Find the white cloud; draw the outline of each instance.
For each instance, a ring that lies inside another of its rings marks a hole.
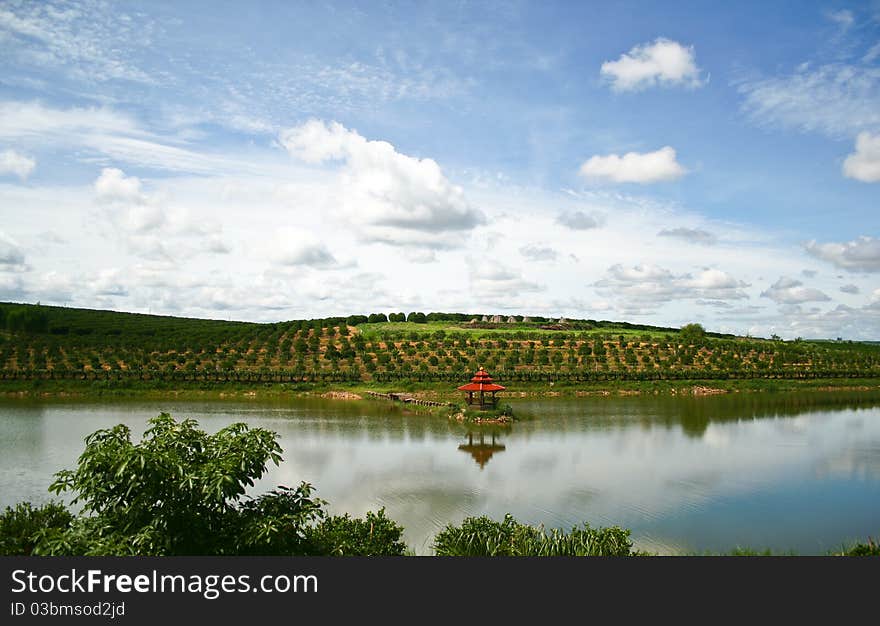
[[[520,294],[544,291],[545,286],[525,279],[520,271],[498,262],[486,263],[471,259],[469,265],[476,268],[470,275],[472,293],[495,298],[509,297],[512,301]]]
[[[226,242],[216,235],[211,235],[205,242],[203,248],[207,252],[215,254],[228,254],[232,252],[232,247]]]
[[[880,272],[880,240],[867,236],[862,236],[853,241],[841,243],[832,242],[823,244],[811,241],[804,246],[807,252],[816,257],[829,262],[842,269],[851,271],[874,272]]]
[[[47,107],[38,102],[0,101],[0,138],[11,140],[19,140],[38,137],[81,134],[85,133],[102,135],[129,134],[146,135],[130,117],[108,109],[96,107],[59,109]]]
[[[25,264],[25,255],[20,245],[14,240],[0,231],[0,270],[15,270],[22,269]]]
[[[146,131],[134,118],[105,107],[73,107],[64,109],[48,107],[38,102],[0,101],[0,139],[21,144],[60,147],[76,150],[79,161],[107,163],[108,157],[115,162],[123,162],[159,170],[198,173],[212,175],[249,172],[265,174],[265,168],[250,159],[193,151],[181,137],[160,135]]]
[[[163,188],[147,193],[140,178],[127,175],[123,170],[116,168],[103,168],[92,186],[95,200],[101,206],[97,219],[104,227],[99,230],[101,235],[122,244],[127,251],[139,257],[162,261],[192,259],[203,254],[211,255],[228,254],[232,248],[223,237],[223,222],[219,219],[214,206],[207,206],[195,211],[168,198],[168,194]]]
[[[27,178],[34,169],[36,165],[36,161],[32,158],[28,157],[10,149],[0,152],[0,175],[8,173],[16,175],[23,180]]]
[[[155,82],[150,76],[130,62],[128,52],[136,46],[149,46],[152,42],[152,24],[143,20],[135,26],[131,17],[118,10],[111,11],[101,5],[58,6],[47,2],[5,5],[0,10],[0,34],[8,38],[9,55],[24,65],[53,68],[64,68],[71,78],[89,83],[120,79],[145,83]]]
[[[556,260],[558,256],[558,252],[552,248],[545,246],[541,246],[534,244],[528,244],[519,248],[519,250],[522,256],[532,261],[551,261]]]
[[[707,293],[712,292],[717,293],[716,297],[721,298],[727,297],[736,299],[746,297],[745,294],[739,291],[740,288],[747,286],[744,282],[737,280],[725,272],[717,269],[709,268],[701,271],[695,277],[685,279],[680,281],[681,285],[688,288],[704,291]]]
[[[343,162],[338,181],[339,199],[346,216],[364,229],[363,239],[403,245],[435,241],[437,247],[450,247],[454,242],[441,236],[468,231],[485,221],[483,214],[469,204],[462,189],[448,181],[437,163],[431,159],[420,159],[400,153],[389,143],[382,141],[371,141],[335,122],[327,123],[317,120],[310,120],[302,125],[282,131],[279,140],[292,156],[308,163]]]
[[[703,269],[695,275],[691,273],[676,274],[668,269],[652,264],[643,264],[632,266],[616,264],[608,268],[605,277],[594,284],[600,294],[609,299],[619,301],[624,310],[634,314],[640,314],[652,311],[663,304],[676,300],[709,300],[714,302],[733,299],[747,299],[748,295],[743,290],[748,284],[735,278],[723,271],[712,268]]]
[[[676,152],[671,146],[666,146],[656,151],[645,153],[629,152],[621,156],[614,154],[603,156],[595,155],[582,164],[578,173],[589,180],[605,181],[617,183],[637,183],[644,184],[678,179],[687,172],[676,160]]]
[[[74,293],[79,285],[79,281],[77,281],[71,276],[55,270],[51,270],[40,275],[37,278],[29,287],[28,292],[30,298],[44,302],[51,302],[66,303],[71,301]]]
[[[597,228],[601,225],[602,221],[601,216],[593,214],[588,214],[583,211],[577,210],[576,211],[564,212],[557,216],[556,222],[573,230],[585,230]]]
[[[873,135],[868,132],[861,132],[857,137],[856,141],[855,152],[847,157],[843,164],[843,173],[846,177],[869,183],[880,182],[880,133]]]
[[[851,294],[859,294],[860,292],[859,287],[853,284],[847,284],[840,287],[839,290],[844,293]]]
[[[104,168],[93,185],[96,201],[110,207],[110,221],[130,237],[129,242],[142,251],[157,252],[164,255],[165,246],[163,242],[152,237],[146,238],[140,236],[156,235],[160,229],[168,223],[166,212],[158,203],[158,199],[147,195],[142,190],[142,184],[139,178],[127,175],[119,168]]]
[[[844,29],[847,29],[853,25],[854,21],[854,17],[851,11],[845,9],[843,10],[835,11],[827,13],[828,19],[834,22]]]
[[[705,230],[682,227],[666,229],[659,231],[657,236],[666,237],[670,237],[680,239],[692,243],[710,245],[717,242],[717,237],[713,234]]]
[[[801,304],[807,302],[817,302],[830,301],[829,297],[818,289],[804,287],[802,282],[798,280],[786,277],[780,277],[771,287],[761,293],[761,297],[766,297],[772,300],[778,304],[793,305]]]
[[[819,132],[835,137],[850,135],[880,126],[880,68],[837,63],[822,65],[813,69],[805,63],[790,75],[743,81],[738,85],[738,89],[745,97],[742,108],[758,124],[774,124],[811,132]]]
[[[103,296],[118,296],[123,297],[129,295],[129,291],[122,282],[122,272],[116,268],[101,269],[96,276],[91,277],[88,283],[90,287],[96,295]]]
[[[296,266],[307,266],[320,269],[334,268],[339,264],[324,242],[320,240],[312,233],[301,231],[286,231],[277,236],[276,245],[275,261],[281,265]]]
[[[21,302],[27,299],[27,291],[23,282],[21,275],[17,274],[9,274],[0,272],[0,300],[15,302]]]
[[[607,61],[602,64],[600,74],[611,82],[612,89],[616,91],[636,91],[654,86],[681,85],[692,87],[700,86],[703,82],[700,76],[700,70],[695,63],[695,54],[693,46],[686,47],[674,41],[660,37],[650,44],[638,45],[615,61]]]
[[[128,176],[121,170],[117,168],[103,168],[93,185],[97,200],[101,202],[118,202],[142,204],[147,199],[141,190],[141,182],[139,178],[132,176]]]

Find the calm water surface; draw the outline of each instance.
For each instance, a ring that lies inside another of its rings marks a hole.
[[[470,428],[435,417],[407,414],[380,401],[349,402],[308,400],[232,402],[123,401],[91,403],[3,401],[0,405],[0,507],[24,500],[42,502],[51,498],[46,489],[56,470],[74,467],[87,433],[123,422],[139,437],[149,418],[165,410],[178,418],[194,417],[211,433],[237,420],[279,432],[285,459],[256,485],[253,494],[284,484],[312,483],[334,512],[358,515],[382,507],[406,527],[406,542],[420,554],[429,554],[431,537],[447,523],[483,513],[499,519],[508,511],[523,522],[569,528],[586,520],[594,526],[615,524],[632,529],[637,547],[664,554],[727,551],[739,545],[822,555],[846,542],[880,536],[880,394],[852,393],[735,394],[696,398],[642,397],[524,400],[511,401],[518,415],[531,418],[506,428]]]

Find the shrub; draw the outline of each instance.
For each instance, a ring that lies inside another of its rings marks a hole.
[[[123,425],[97,431],[86,438],[86,447],[75,470],[60,471],[50,489],[56,492],[73,491],[76,495],[74,502],[82,502],[84,515],[45,523],[31,522],[35,530],[44,529],[35,545],[31,544],[27,553],[62,555],[296,555],[347,554],[397,555],[405,549],[400,540],[403,529],[383,514],[368,513],[365,520],[347,517],[329,517],[323,508],[326,502],[313,496],[312,486],[305,482],[296,488],[281,486],[256,498],[245,496],[245,490],[265,473],[267,462],[279,463],[281,450],[274,432],[237,423],[210,435],[198,429],[195,420],[176,421],[164,412],[152,420],[140,443],[132,443],[129,429]],[[14,529],[2,536],[34,536]],[[17,543],[9,548],[14,553],[25,553]]]
[[[582,528],[575,527],[568,533],[554,528],[548,534],[544,529],[521,524],[508,513],[500,523],[484,516],[466,518],[460,526],[448,525],[435,537],[433,547],[437,556],[633,556],[629,530],[616,527],[592,529],[586,522]]]
[[[73,520],[73,516],[61,503],[51,502],[36,508],[29,502],[18,503],[15,507],[7,507],[5,511],[0,517],[0,556],[23,555],[30,555],[43,534],[51,529],[60,530],[67,528]]]
[[[367,512],[366,519],[352,518],[348,515],[328,517],[309,530],[310,554],[338,556],[403,556],[406,551],[406,545],[401,539],[404,528],[386,516],[383,507],[377,513]]]
[[[866,543],[857,543],[845,549],[841,554],[844,556],[880,556],[880,543],[875,543],[870,537]]]

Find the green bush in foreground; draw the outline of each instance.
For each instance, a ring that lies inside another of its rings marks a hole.
[[[63,504],[55,502],[48,503],[40,507],[35,507],[26,502],[18,504],[14,507],[7,507],[5,511],[0,517],[0,556],[23,555],[31,555],[42,534],[51,529],[65,529],[73,521],[73,517]]]
[[[867,543],[857,543],[845,549],[837,555],[844,556],[880,556],[880,543],[875,543],[869,536]]]
[[[574,528],[568,533],[554,528],[548,534],[544,529],[521,524],[508,513],[501,523],[484,516],[466,518],[460,526],[448,525],[435,538],[433,547],[437,556],[628,556],[637,555],[632,550],[629,530],[615,527],[593,529],[587,523],[581,528]]]
[[[324,511],[325,502],[312,496],[312,486],[304,482],[298,488],[280,487],[256,498],[247,497],[244,491],[265,473],[268,461],[277,463],[282,459],[276,433],[235,423],[210,436],[198,428],[195,420],[176,421],[165,412],[152,420],[140,443],[132,443],[130,430],[124,424],[90,434],[76,469],[58,472],[50,491],[75,493],[74,503],[83,503],[83,514],[65,524],[55,524],[42,530],[33,550],[34,554],[63,555],[236,555],[403,554],[405,547],[400,540],[404,529],[384,516],[384,511],[368,514],[367,520],[331,517]]]

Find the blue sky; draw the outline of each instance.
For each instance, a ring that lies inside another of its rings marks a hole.
[[[880,3],[599,3],[593,2],[243,3],[0,2],[0,299],[256,321],[399,310],[537,314],[676,325],[698,320],[709,329],[763,335],[880,339]]]

